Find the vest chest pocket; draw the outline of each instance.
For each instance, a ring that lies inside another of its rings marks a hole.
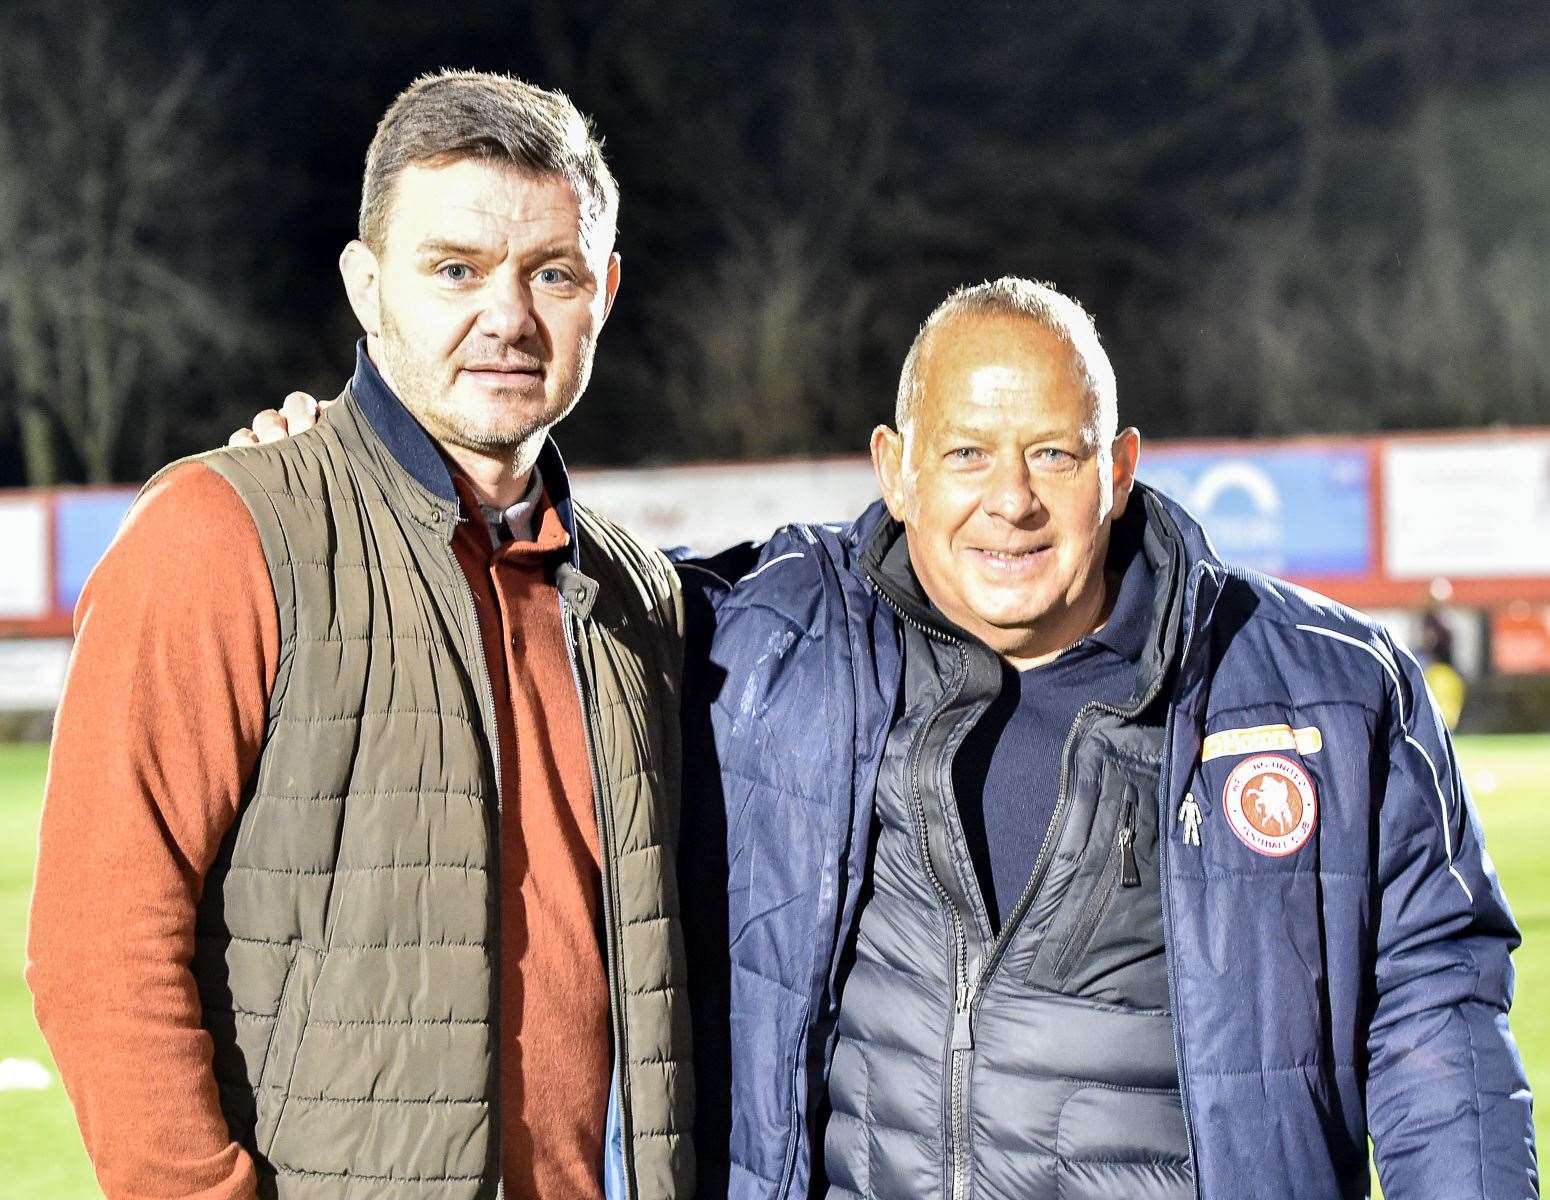
[[[277,1137],[308,1018],[312,993],[321,969],[323,954],[315,948],[298,941],[294,943],[292,960],[283,985],[258,1087],[254,1143],[260,1155],[267,1159]]]
[[[1095,800],[1074,808],[1073,817],[1084,808],[1094,815],[1086,830],[1066,829],[1060,851],[1080,859],[1026,977],[1033,987],[1135,1008],[1154,1009],[1166,1006],[1166,975],[1162,958],[1161,900],[1157,869],[1157,771],[1146,765],[1105,761]]]
[[[1136,832],[1136,805],[1133,797],[1128,796],[1122,806],[1112,846],[1091,896],[1083,907],[1080,916],[1056,950],[1050,970],[1055,984],[1064,983],[1076,965],[1081,953],[1086,950],[1096,930],[1108,912],[1120,888],[1140,887],[1140,878],[1134,847]]]

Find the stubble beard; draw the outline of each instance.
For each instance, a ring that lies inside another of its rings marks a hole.
[[[538,411],[513,409],[508,418],[497,418],[498,423],[478,420],[461,409],[449,396],[458,379],[456,369],[442,363],[429,361],[417,355],[394,321],[384,315],[380,340],[387,373],[403,404],[438,442],[491,457],[515,457],[535,440],[543,437],[574,405],[589,372],[583,368],[578,379],[565,389],[560,405],[551,405],[547,390],[540,399]]]

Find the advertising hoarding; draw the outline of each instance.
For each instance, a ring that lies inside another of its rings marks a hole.
[[[1526,602],[1518,602],[1494,613],[1491,625],[1491,638],[1493,665],[1497,671],[1506,674],[1550,674],[1550,605],[1532,605]]]
[[[93,491],[60,493],[55,500],[54,600],[60,611],[66,613],[73,611],[89,574],[108,547],[136,494],[132,489],[119,491]]]
[[[1280,575],[1367,610],[1413,611],[1436,604],[1496,610],[1517,602],[1550,605],[1550,429],[1259,442],[1146,443],[1140,475],[1178,500],[1201,520],[1225,561]],[[877,497],[869,460],[859,456],[824,460],[692,465],[654,469],[585,469],[574,472],[577,494],[659,547],[684,546],[711,553],[737,541],[763,538],[788,521],[849,521]],[[0,637],[67,637],[83,583],[115,533],[134,494],[129,488],[20,492],[0,495]]]
[[[1349,446],[1313,447],[1244,444],[1234,448],[1143,448],[1139,477],[1181,503],[1202,523],[1224,561],[1277,575],[1310,578],[1364,577],[1375,570],[1372,463],[1367,449]]]
[[[33,712],[51,709],[57,702],[62,689],[72,643],[69,638],[19,638],[0,640],[0,712]]]
[[[1385,561],[1388,575],[1395,580],[1445,578],[1523,578],[1550,575],[1550,436],[1511,439],[1393,442],[1383,448]]]
[[[588,506],[621,523],[650,544],[665,548],[686,546],[707,555],[743,541],[766,539],[780,525],[793,522],[844,522],[857,517],[879,494],[871,463],[864,459],[629,470],[577,471],[576,493]]]
[[[0,563],[4,563],[4,570],[0,570],[0,619],[25,620],[41,619],[50,614],[51,604],[49,589],[49,504],[47,495],[23,494],[15,497],[0,498]]]

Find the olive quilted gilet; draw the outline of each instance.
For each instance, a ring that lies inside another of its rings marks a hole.
[[[491,1197],[499,1194],[496,1104],[497,795],[493,704],[472,597],[450,544],[458,506],[424,488],[395,458],[349,394],[313,431],[274,445],[217,452],[200,460],[230,483],[251,511],[264,549],[278,610],[281,650],[262,755],[200,899],[193,964],[227,1121],[259,1165],[262,1196],[339,1200]],[[603,907],[626,1191],[633,1198],[686,1197],[693,1191],[692,1088],[675,863],[679,797],[678,694],[682,652],[682,602],[671,567],[609,522],[576,508],[579,566],[562,566],[558,582],[587,729],[603,862]]]

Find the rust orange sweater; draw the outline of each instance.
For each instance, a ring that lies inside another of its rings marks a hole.
[[[601,948],[601,875],[591,776],[580,709],[552,573],[569,544],[568,534],[546,496],[534,518],[535,540],[493,548],[487,528],[467,483],[455,477],[465,516],[452,545],[471,584],[495,697],[501,745],[501,1038],[499,1095],[504,1174],[508,1196],[563,1200],[602,1196],[603,1134],[611,1056],[607,986]]]
[[[200,466],[172,471],[139,501],[84,592],[76,616],[77,641],[56,723],[28,939],[27,980],[106,1196],[248,1200],[257,1190],[253,1163],[231,1136],[221,1115],[192,975],[193,917],[205,874],[237,814],[245,782],[259,755],[278,654],[278,621],[261,544],[246,508],[224,480]],[[455,548],[473,589],[495,694],[502,763],[500,1092],[502,1162],[510,1196],[601,1196],[602,1133],[609,1072],[608,1001],[597,926],[600,891],[597,840],[583,730],[550,571],[567,535],[546,502],[534,542],[493,549],[467,493]]]

